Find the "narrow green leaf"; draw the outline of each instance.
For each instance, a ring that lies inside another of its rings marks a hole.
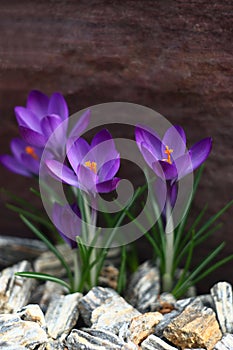
[[[186,276],[190,267],[191,262],[192,260],[194,244],[194,231],[191,239],[189,248],[187,257],[185,263],[185,267],[184,265],[183,271],[174,289],[175,290],[179,288],[182,285],[186,278]],[[173,270],[173,275],[175,272],[175,270]]]
[[[38,230],[27,218],[22,215],[20,215],[20,216],[22,220],[37,237],[45,243],[48,248],[58,259],[64,267],[66,269],[67,273],[71,285],[72,287],[73,282],[73,278],[71,270],[67,263],[61,254],[55,246],[49,241],[45,235]]]
[[[51,281],[59,284],[65,287],[71,292],[71,288],[69,284],[62,280],[58,278],[48,274],[44,274],[35,272],[31,272],[29,271],[27,272],[18,272],[14,274],[17,276],[19,276],[28,278],[32,278],[39,279],[45,281]]]
[[[121,261],[119,273],[117,286],[117,290],[120,295],[123,290],[124,290],[126,282],[126,256],[127,258],[126,251],[126,247],[125,245],[121,247]]]
[[[207,204],[200,212],[194,221],[187,233],[184,234],[182,238],[182,241],[178,240],[176,240],[175,247],[175,255],[178,256],[180,255],[180,253],[189,240],[191,236],[193,231],[194,231],[204,215],[206,211],[207,207]],[[179,242],[179,246],[178,244]]]
[[[233,259],[233,254],[227,257],[222,259],[213,265],[200,275],[195,279],[193,280],[193,284],[195,284],[201,280],[213,271],[217,269],[219,267]]]
[[[178,289],[173,291],[172,293],[173,293],[175,297],[179,297],[183,291],[183,289],[187,289],[187,287],[193,284],[193,281],[198,273],[200,273],[215,257],[223,248],[225,244],[224,242],[221,244],[206,257],[194,270],[186,279],[184,283]]]
[[[192,203],[196,193],[204,168],[204,164],[202,164],[202,165],[198,170],[196,175],[194,181],[193,191],[189,202],[188,207],[184,216],[177,229],[177,232],[175,238],[175,246],[174,244],[175,256],[178,249],[180,245],[180,241],[184,231],[187,221],[191,208]],[[193,228],[192,228],[190,232],[192,232]]]
[[[199,236],[212,224],[229,208],[232,206],[233,202],[233,200],[231,201],[227,204],[217,213],[213,216],[201,227],[197,233],[198,237]]]
[[[41,198],[40,192],[35,189],[31,187],[30,190],[33,194],[35,194],[38,198],[42,199]]]
[[[54,228],[50,221],[42,217],[27,211],[21,208],[11,204],[7,204],[7,208],[8,208],[13,211],[23,215],[26,216],[34,221],[35,221],[42,224],[51,230],[55,229]]]
[[[5,195],[6,195],[16,203],[20,204],[21,206],[26,208],[27,210],[30,205],[30,211],[34,212],[38,209],[31,203],[29,205],[29,202],[20,197],[17,196],[9,191],[4,190],[6,189],[1,189],[1,192]]]

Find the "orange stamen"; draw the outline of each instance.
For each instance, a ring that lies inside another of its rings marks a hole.
[[[29,146],[26,146],[25,148],[25,152],[29,155],[36,160],[38,160],[38,157],[33,147]]]
[[[85,163],[86,168],[87,167],[96,174],[97,172],[97,163],[96,162],[92,162],[88,161],[86,162]]]
[[[171,157],[171,153],[173,153],[173,149],[169,149],[169,148],[166,144],[166,148],[164,152],[167,156],[167,159],[165,158],[161,160],[168,162],[170,164],[172,164]]]

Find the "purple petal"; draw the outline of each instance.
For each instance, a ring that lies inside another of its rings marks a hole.
[[[40,132],[41,132],[40,124],[38,119],[36,115],[30,110],[24,107],[15,107],[14,111],[15,111],[16,118],[19,125],[20,126],[28,127],[29,128],[35,131]]]
[[[38,118],[40,119],[46,115],[48,114],[48,112],[49,98],[44,94],[39,91],[35,90],[31,91],[28,97],[26,106],[29,109],[37,116],[37,120]]]
[[[193,171],[194,170],[202,164],[207,158],[211,150],[212,146],[212,139],[210,138],[205,138],[197,143],[191,147],[189,151],[193,167]]]
[[[112,159],[117,158],[118,154],[118,153],[115,148],[114,140],[113,140],[111,135],[108,131],[107,129],[103,129],[95,135],[91,143],[91,150],[89,156],[91,158],[97,163],[97,167],[100,168],[103,164]]]
[[[178,186],[177,182],[174,182],[171,186],[169,183],[168,188],[169,196],[170,204],[172,208],[174,207],[176,202],[178,191]]]
[[[53,209],[53,221],[63,239],[70,245],[72,249],[77,248],[76,237],[80,235],[81,233],[81,229],[80,212],[77,206],[72,206],[68,205],[62,206],[56,203],[55,202]]]
[[[186,153],[175,160],[174,164],[177,170],[178,175],[178,179],[176,180],[179,180],[185,176],[193,171],[193,167],[191,159],[190,154],[191,153],[187,152]]]
[[[11,140],[11,145],[10,143],[11,150],[15,158],[20,161],[22,153],[25,152],[25,147],[27,146],[27,142],[26,144],[25,141],[19,138],[15,138]]]
[[[22,163],[25,167],[26,168],[32,173],[38,175],[39,173],[40,163],[39,161],[35,159],[31,156],[27,154],[22,154],[21,159],[22,159]]]
[[[31,145],[38,147],[42,147],[45,145],[46,141],[45,136],[41,134],[26,127],[22,126],[20,126],[19,129],[21,135],[24,140]]]
[[[111,192],[116,189],[116,188],[118,184],[121,179],[116,177],[111,180],[109,180],[104,182],[98,183],[96,186],[98,194],[99,193],[107,193]]]
[[[72,170],[67,167],[67,166],[61,163],[56,160],[51,159],[45,161],[46,165],[50,171],[57,179],[61,180],[66,183],[79,188],[77,178]]]
[[[69,135],[70,138],[78,138],[84,131],[87,127],[89,123],[90,119],[91,112],[92,111],[88,110],[86,111],[85,111],[75,125],[72,129]]]
[[[93,148],[99,144],[106,141],[111,140],[113,143],[114,146],[114,142],[111,135],[108,131],[107,129],[104,129],[102,130],[95,135],[91,143],[91,148]]]
[[[94,172],[87,167],[82,165],[79,165],[77,169],[77,174],[80,188],[88,192],[93,192],[93,193],[97,192],[96,190],[97,176]]]
[[[0,157],[0,162],[9,170],[13,172],[24,176],[31,177],[32,175],[29,171],[24,168],[23,169],[22,163],[18,162],[13,156],[7,155],[3,155],[1,156]]]
[[[112,179],[115,175],[119,169],[120,165],[120,158],[119,158],[108,161],[104,164],[103,165],[100,169],[98,173],[99,181],[102,182]]]
[[[119,154],[113,145],[111,140],[107,140],[102,143],[99,144],[90,150],[85,157],[86,161],[95,161],[97,165],[97,169],[99,170],[103,165],[109,161],[119,158]]]
[[[135,132],[141,130],[141,131],[145,131],[156,138],[160,140],[160,137],[158,133],[153,129],[152,128],[145,125],[139,124],[137,124],[135,128]],[[142,143],[145,140],[141,140]],[[140,133],[138,136],[140,137]]]
[[[82,138],[80,138],[75,141],[75,143],[72,139],[68,139],[67,144],[67,156],[70,163],[75,172],[77,171],[77,168],[81,163],[84,164],[86,160],[87,161],[89,161],[85,159],[86,154],[89,152],[90,148],[89,144]]]
[[[167,186],[165,181],[164,181],[159,177],[158,177],[155,182],[155,187],[154,185],[155,190],[155,194],[158,206],[161,212],[164,210],[166,202],[167,194]]]
[[[67,104],[63,96],[59,93],[54,93],[51,97],[49,102],[48,109],[48,114],[55,114],[59,115],[62,119],[63,120],[67,119],[69,114]]]
[[[165,151],[165,146],[167,146],[174,151],[172,153],[171,155],[173,159],[175,159],[179,157],[185,153],[186,147],[186,137],[183,129],[179,126],[171,126],[166,132],[163,138],[162,143],[161,151],[162,153],[162,158],[167,158],[167,157],[164,151]]]
[[[144,141],[143,144],[142,142],[140,146],[141,148],[141,152],[145,160],[150,167],[153,168],[153,163],[159,160],[154,156],[153,151],[153,150],[150,145],[145,143]]]
[[[152,131],[147,131],[151,129],[146,128],[148,127],[136,126],[135,133],[135,138],[138,146],[141,152],[141,147],[143,143],[149,145],[150,151],[156,159],[161,159],[161,141],[154,131],[152,134]]]
[[[45,117],[44,117],[41,122],[41,126],[42,132],[44,135],[46,139],[50,139],[49,138],[60,124],[61,124],[62,120],[61,119],[58,115],[49,115]],[[64,143],[66,139],[66,136],[63,141]],[[61,139],[60,141],[62,141]]]
[[[177,170],[175,165],[173,164],[169,164],[168,162],[162,161],[157,161],[152,164],[153,169],[156,174],[162,179],[167,180],[172,180],[177,178]]]

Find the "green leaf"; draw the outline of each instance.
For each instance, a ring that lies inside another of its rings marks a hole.
[[[213,271],[217,269],[219,267],[233,259],[233,254],[231,254],[231,255],[225,258],[224,258],[217,262],[204,272],[195,279],[193,280],[193,284],[195,284],[199,281],[201,280]]]
[[[180,254],[183,249],[189,240],[191,236],[193,231],[195,231],[197,225],[198,225],[205,213],[207,208],[207,204],[200,212],[196,218],[188,231],[184,236],[182,239],[182,242],[179,241],[179,245],[178,246],[178,241],[176,241],[175,248],[175,254],[176,256],[180,256]]]
[[[123,290],[124,290],[126,282],[126,257],[127,259],[126,251],[126,247],[125,245],[121,247],[121,261],[119,273],[117,287],[117,291],[120,295]]]
[[[19,276],[28,278],[32,278],[39,279],[45,281],[51,281],[59,284],[65,287],[71,292],[71,288],[69,284],[62,280],[58,278],[48,274],[44,274],[35,272],[31,272],[29,271],[27,272],[18,272],[14,274],[17,276]]]
[[[27,218],[22,215],[20,215],[20,216],[22,220],[40,240],[42,240],[48,248],[58,259],[64,267],[66,270],[71,286],[73,285],[73,278],[71,270],[67,263],[60,252],[58,250],[47,238],[44,234],[39,231]]]
[[[173,295],[177,298],[178,298],[188,289],[190,285],[193,285],[193,281],[194,281],[196,276],[212,261],[223,248],[225,244],[224,242],[221,244],[208,255],[194,270],[186,279],[182,285],[178,288],[174,288],[174,289],[172,292]]]
[[[213,216],[201,227],[197,233],[197,236],[200,236],[203,232],[207,230],[207,228],[215,222],[226,210],[232,206],[233,202],[233,200],[231,201],[227,204],[218,212]]]
[[[182,285],[186,278],[186,276],[188,272],[191,262],[193,253],[194,243],[194,231],[190,242],[188,253],[183,271],[176,285],[174,290],[178,289]]]
[[[26,210],[11,204],[7,204],[7,208],[11,209],[13,211],[28,217],[29,218],[37,222],[42,224],[51,230],[54,230],[54,226],[52,225],[50,221],[45,218],[44,218],[33,213],[29,212]]]
[[[15,202],[28,209],[28,208],[30,204],[30,209],[33,213],[34,212],[37,210],[32,204],[31,202],[29,205],[29,202],[25,200],[24,199],[17,196],[9,191],[4,190],[6,189],[1,189],[1,191],[3,194],[8,196],[9,197]]]
[[[187,221],[191,208],[192,203],[196,193],[204,168],[204,164],[202,164],[202,165],[198,170],[196,175],[194,181],[193,191],[189,202],[188,207],[184,216],[177,229],[177,231],[175,237],[175,242],[174,246],[175,256],[177,253],[177,251],[180,245],[180,241],[186,225]],[[193,232],[193,228],[192,228],[189,233]]]

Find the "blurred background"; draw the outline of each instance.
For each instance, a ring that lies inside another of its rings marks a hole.
[[[19,135],[14,113],[14,105],[25,105],[27,96],[30,90],[37,89],[47,94],[59,91],[65,96],[71,114],[86,107],[96,104],[114,101],[131,102],[150,107],[165,116],[171,123],[182,125],[188,138],[188,146],[207,136],[213,136],[213,149],[208,159],[191,214],[192,220],[208,202],[207,218],[215,213],[232,199],[233,185],[232,169],[233,159],[233,48],[232,44],[233,20],[233,4],[231,0],[194,0],[190,1],[182,0],[171,1],[165,0],[84,1],[46,0],[39,1],[13,0],[9,1],[1,0],[0,5],[0,130],[1,154],[9,153],[9,145],[11,138]],[[220,257],[233,253],[232,208],[220,218],[223,225],[197,252],[194,258],[194,264],[198,262],[209,254],[210,250],[224,240],[228,243]],[[28,237],[33,236],[12,211],[5,208],[7,196],[1,192],[1,201],[0,234],[5,235]],[[1,166],[0,171],[0,187],[24,197],[29,201],[36,201],[28,189],[34,181],[11,173]],[[231,262],[219,269],[198,286],[200,292],[206,292],[216,281],[225,280],[233,283],[233,263]],[[137,242],[142,260],[150,258],[144,238]]]

